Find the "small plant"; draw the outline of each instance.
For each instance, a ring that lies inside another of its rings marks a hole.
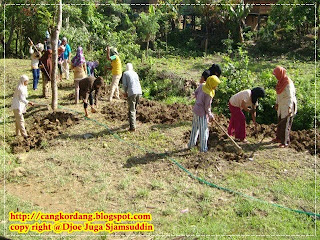
[[[163,182],[157,181],[158,180],[153,180],[151,183],[151,190],[156,190],[163,189],[164,185],[163,187]]]
[[[137,198],[144,199],[148,198],[149,194],[150,193],[148,189],[142,188],[144,189],[138,189],[136,196]]]
[[[48,147],[49,147],[49,143],[45,140],[42,140],[40,144],[40,148],[45,149]]]

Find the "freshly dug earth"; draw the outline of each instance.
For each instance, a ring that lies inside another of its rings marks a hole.
[[[145,99],[141,99],[137,109],[137,120],[143,123],[173,124],[182,121],[192,121],[192,106],[181,104],[166,105],[158,102]],[[210,136],[208,142],[208,147],[214,151],[217,151],[219,156],[228,160],[232,160],[239,161],[247,159],[249,155],[242,152],[237,152],[237,149],[228,137],[214,122],[210,127]],[[290,147],[295,149],[298,151],[308,151],[312,156],[315,152],[315,135],[314,130],[303,130],[301,131],[291,131],[291,140]],[[107,120],[111,120],[115,119],[123,121],[127,121],[128,117],[128,107],[126,102],[113,101],[103,108],[102,112]],[[254,125],[250,124],[246,126],[247,137],[248,136],[256,139],[255,145],[266,138],[274,138],[276,133],[276,124],[266,125],[262,124],[257,126],[257,132],[254,128]],[[216,116],[217,123],[227,131],[229,119],[222,115]],[[254,150],[257,146],[245,144],[241,146],[248,152]],[[320,138],[317,134],[317,154],[320,155]],[[190,135],[191,129],[185,133],[185,141],[188,142]]]
[[[209,129],[210,134],[208,142],[208,148],[211,150],[216,151],[218,156],[227,160],[231,160],[238,161],[245,160],[251,156],[247,154],[237,152],[237,149],[228,137],[214,122]],[[289,146],[299,151],[307,151],[314,156],[315,152],[315,135],[314,130],[304,130],[300,131],[291,131],[291,142]],[[248,137],[252,137],[256,139],[255,143],[257,146],[254,146],[247,144],[240,145],[245,150],[252,151],[257,147],[260,141],[264,140],[266,138],[274,138],[276,134],[276,124],[266,125],[262,124],[257,126],[257,130],[256,132],[253,125],[246,125],[246,132]],[[218,121],[219,125],[223,127],[226,132],[227,130],[229,121],[226,117],[222,116],[217,116],[216,119]],[[319,144],[320,138],[317,134],[317,154],[320,155],[320,148]],[[185,141],[189,142],[191,130],[185,133]]]
[[[175,103],[177,104],[168,105],[153,101],[142,98],[139,103],[137,109],[137,120],[143,123],[149,123],[170,124],[183,121],[192,121],[192,106],[181,104]],[[123,121],[128,121],[128,106],[126,102],[113,101],[103,108],[102,113],[106,115],[105,117],[107,120],[111,120],[115,119]]]
[[[62,134],[64,129],[68,128],[75,124],[79,123],[79,119],[70,113],[64,112],[56,112],[48,114],[44,117],[39,115],[33,116],[33,120],[30,120],[33,124],[32,128],[27,131],[29,135],[26,139],[22,137],[17,138],[11,143],[12,151],[13,153],[17,153],[26,151],[30,151],[30,149],[41,148],[45,144],[47,140],[51,140],[52,139],[60,134]]]

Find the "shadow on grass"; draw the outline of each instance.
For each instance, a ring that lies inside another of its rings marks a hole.
[[[165,159],[164,158],[173,156],[175,154],[179,153],[179,157],[184,156],[191,155],[192,153],[186,148],[182,149],[169,152],[159,153],[147,153],[143,156],[136,157],[132,157],[128,158],[124,166],[124,168],[130,168],[138,165],[142,165],[147,164],[151,162],[155,162],[161,159]]]
[[[46,99],[41,95],[31,95],[27,98],[32,101],[34,99],[41,99],[39,98]],[[45,100],[51,99],[51,97],[47,99]]]
[[[191,126],[192,122],[188,121],[182,121],[177,123],[171,124],[160,124],[152,125],[150,128],[151,130],[156,128],[157,129],[167,129],[180,127],[185,126]]]
[[[9,99],[13,97],[13,93],[5,96],[4,95],[4,99]]]
[[[47,107],[43,106],[33,106],[33,107],[28,109],[27,113],[24,114],[24,118],[28,118],[39,112],[45,112],[49,113],[49,111]]]
[[[75,134],[71,135],[67,134],[63,134],[58,137],[60,139],[86,139],[85,136],[86,134],[90,134],[90,137],[89,135],[88,139],[93,138],[97,138],[102,137],[106,135],[110,135],[117,134],[125,132],[129,132],[128,131],[129,124],[124,124],[120,126],[115,128],[109,129],[111,130],[105,129],[97,133],[84,132],[80,134]]]
[[[58,84],[58,89],[61,90],[73,90],[75,88],[73,83],[68,83],[66,84]]]

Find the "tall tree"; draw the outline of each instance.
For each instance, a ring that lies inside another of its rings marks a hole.
[[[232,20],[236,25],[236,32],[238,40],[241,44],[244,40],[243,35],[243,27],[245,24],[245,20],[248,15],[250,11],[251,7],[250,5],[244,3],[244,0],[242,0],[237,4],[231,5],[231,4],[227,6],[228,11],[231,22]]]
[[[51,79],[52,95],[52,99],[51,106],[54,111],[57,109],[58,105],[58,96],[57,79],[58,59],[58,43],[59,35],[62,23],[62,0],[59,0],[58,9],[56,19],[56,24],[53,28],[51,34],[52,54],[52,67]]]
[[[137,28],[138,32],[140,35],[143,41],[147,43],[146,55],[148,58],[148,53],[149,45],[150,41],[154,40],[158,31],[160,27],[158,23],[158,16],[153,6],[151,4],[149,7],[149,14],[142,12],[138,21]]]

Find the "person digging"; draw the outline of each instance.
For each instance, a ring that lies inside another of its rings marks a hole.
[[[102,77],[95,78],[95,77],[90,76],[79,81],[79,86],[80,90],[79,91],[79,95],[83,100],[85,115],[87,117],[89,116],[87,111],[88,105],[88,99],[91,108],[91,112],[94,113],[96,112],[95,106],[97,109],[98,103],[98,97],[100,89],[103,84],[103,80]],[[94,99],[95,101],[93,103],[93,93],[94,95]]]

